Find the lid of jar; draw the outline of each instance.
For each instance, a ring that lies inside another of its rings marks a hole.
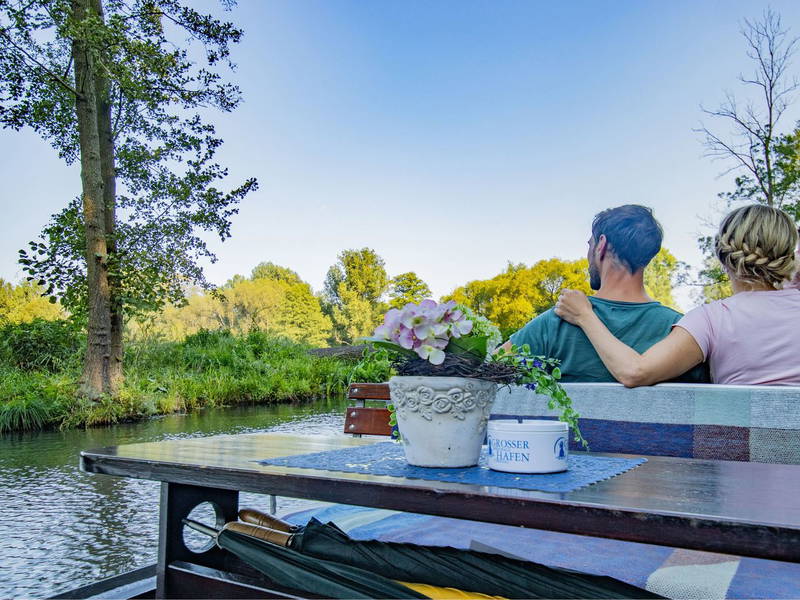
[[[490,431],[515,433],[524,432],[567,432],[569,428],[568,424],[557,420],[529,420],[523,419],[521,422],[516,419],[498,419],[489,421],[488,428]]]

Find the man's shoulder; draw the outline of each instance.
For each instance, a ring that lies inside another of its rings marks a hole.
[[[668,306],[656,301],[640,303],[635,303],[612,301],[590,297],[590,300],[596,309],[595,311],[602,320],[604,316],[611,319],[620,318],[626,318],[625,315],[641,317],[649,320],[656,319],[667,321],[673,323],[678,321],[684,314]],[[625,309],[621,311],[615,310],[619,308]]]
[[[533,328],[546,327],[560,321],[560,317],[556,316],[554,309],[550,308],[532,319],[522,328],[524,329],[529,327]]]
[[[526,344],[538,346],[550,336],[548,335],[561,319],[555,313],[553,309],[549,309],[530,320],[510,337],[512,342],[519,346]]]

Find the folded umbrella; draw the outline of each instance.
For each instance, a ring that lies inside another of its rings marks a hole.
[[[215,538],[217,545],[233,553],[242,560],[266,575],[271,580],[279,585],[328,598],[346,599],[355,598],[385,598],[400,599],[429,597],[390,579],[356,567],[307,555],[279,544],[287,542],[291,535],[285,532],[269,530],[263,531],[257,526],[230,522],[221,531],[188,519],[183,519],[186,525],[200,532]]]
[[[288,542],[290,548],[309,556],[342,563],[403,581],[423,583],[435,586],[447,586],[490,595],[499,595],[508,598],[547,598],[556,599],[579,598],[663,598],[646,590],[610,577],[589,574],[506,557],[499,555],[447,547],[423,546],[405,543],[353,540],[332,523],[324,524],[313,518],[305,527],[294,529]],[[267,517],[270,521],[261,521],[271,527],[281,526],[274,517]]]

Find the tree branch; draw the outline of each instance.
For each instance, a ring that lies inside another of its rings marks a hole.
[[[7,34],[5,30],[0,29],[0,34],[7,42],[40,68],[50,77],[67,90],[74,94],[78,98],[83,98],[83,95],[70,85],[58,74],[52,71],[30,54],[22,47],[16,44],[12,38]]]

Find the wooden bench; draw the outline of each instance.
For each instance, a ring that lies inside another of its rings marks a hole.
[[[389,410],[384,407],[367,407],[366,402],[379,402],[386,403],[390,400],[388,383],[354,383],[349,386],[348,393],[348,399],[353,400],[355,405],[347,408],[345,415],[344,433],[359,437],[363,435],[380,435],[387,436],[391,435],[391,427],[389,423]]]
[[[800,464],[800,387],[667,384],[630,389],[614,383],[594,384],[564,384],[580,417],[580,426],[593,451],[687,458],[769,463]],[[393,513],[355,506],[332,505],[316,514],[321,520],[332,520],[352,535],[380,537],[383,541],[415,541],[434,545],[441,544],[518,554],[527,560],[610,575],[669,597],[765,598],[800,597],[800,565],[611,540],[598,540],[581,536],[404,513]],[[490,417],[555,418],[556,413],[547,408],[547,399],[523,388],[500,388]],[[349,409],[357,414],[347,418],[346,433],[350,424],[363,434],[381,433],[369,427],[370,420],[386,423],[379,407],[368,410],[372,416],[367,420],[363,400],[388,401],[388,384],[353,384],[349,397],[362,405]],[[769,488],[770,482],[742,481],[742,486]],[[298,522],[305,522],[310,514],[298,515]],[[796,495],[786,497],[786,502],[797,503]]]
[[[564,385],[581,417],[579,424],[593,451],[775,463],[800,464],[800,387],[782,386],[737,386],[702,384],[667,384],[629,389],[614,383],[571,383]],[[390,399],[388,383],[354,383],[349,387],[348,398],[356,404],[346,410],[344,433],[356,435],[390,435],[389,412],[385,407],[366,407],[368,401],[387,403]],[[491,418],[555,418],[556,412],[547,408],[547,399],[522,387],[500,387],[493,406]]]

